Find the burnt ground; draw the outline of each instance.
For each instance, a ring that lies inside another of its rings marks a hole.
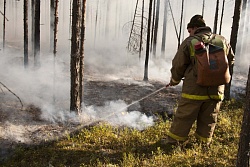
[[[38,145],[52,140],[57,139],[77,130],[81,125],[69,122],[51,122],[41,119],[41,109],[31,104],[24,104],[24,107],[22,108],[17,98],[2,86],[0,86],[0,153],[0,162],[2,161],[11,154],[17,145]],[[166,120],[171,115],[173,111],[180,93],[180,87],[175,88],[171,87],[165,88],[165,83],[155,81],[151,81],[146,83],[142,81],[127,81],[123,80],[109,81],[90,80],[90,79],[85,82],[84,93],[84,102],[86,106],[104,106],[106,101],[122,100],[129,104],[128,111],[139,111],[149,116],[153,115],[156,120],[161,117]]]

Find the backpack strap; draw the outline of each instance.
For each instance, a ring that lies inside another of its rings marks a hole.
[[[200,36],[196,35],[192,36],[194,37],[191,41],[190,48],[189,46],[190,53],[190,57],[194,57],[195,55],[195,51],[194,47],[197,42],[202,42],[207,46],[208,44],[212,44],[212,41],[215,39],[216,35],[211,33],[207,33]]]

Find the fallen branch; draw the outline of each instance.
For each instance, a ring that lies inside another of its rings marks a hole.
[[[20,102],[22,106],[23,109],[23,104],[20,98],[6,86],[1,82],[0,83],[3,87],[4,87],[15,96],[17,97]]]

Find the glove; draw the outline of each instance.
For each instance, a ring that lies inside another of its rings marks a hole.
[[[172,78],[170,80],[169,86],[175,86],[179,84],[180,82],[181,81],[177,81]]]

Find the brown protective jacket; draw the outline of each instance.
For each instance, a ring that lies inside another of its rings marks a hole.
[[[183,41],[178,50],[173,60],[172,61],[172,67],[171,69],[172,79],[178,82],[182,80],[183,78],[182,97],[185,98],[195,100],[206,100],[210,99],[223,100],[224,96],[224,85],[209,87],[200,86],[196,84],[197,77],[195,68],[194,63],[194,56],[190,55],[192,54],[192,46],[191,42],[193,38],[194,40],[194,36],[189,36]],[[234,54],[230,45],[224,37],[219,35],[215,35],[217,36],[223,41],[229,64],[230,65],[234,63]],[[211,28],[209,27],[199,27],[195,32],[195,36],[200,36],[204,34],[212,34],[211,32]]]

